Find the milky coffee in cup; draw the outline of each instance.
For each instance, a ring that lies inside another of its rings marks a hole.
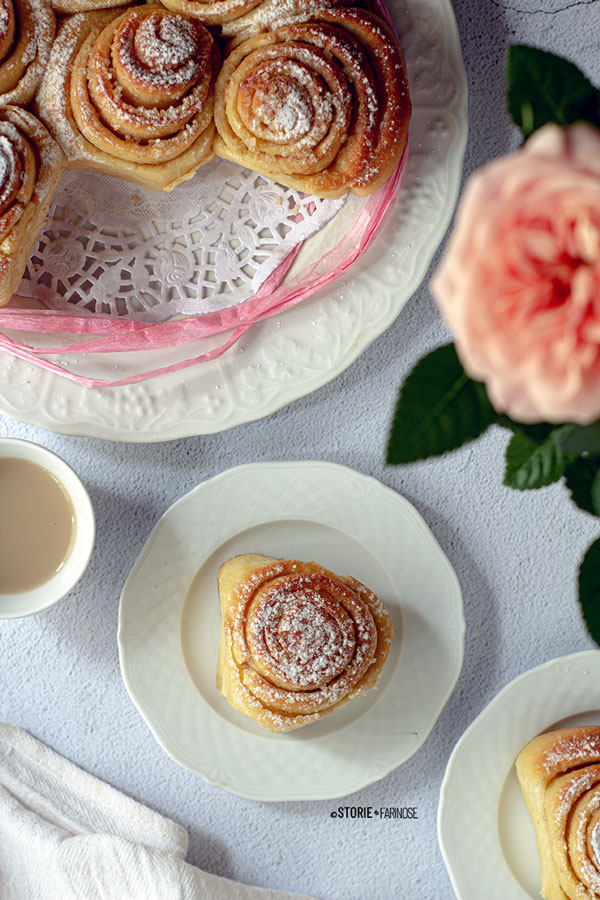
[[[48,582],[62,569],[73,547],[77,526],[74,506],[62,483],[46,468],[28,459],[7,456],[0,458],[0,594],[14,594],[32,590]]]

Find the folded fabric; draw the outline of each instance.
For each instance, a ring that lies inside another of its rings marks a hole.
[[[245,886],[204,872],[185,862],[188,838],[184,829],[80,769],[17,727],[0,723],[0,897],[4,900],[309,900],[299,896]]]

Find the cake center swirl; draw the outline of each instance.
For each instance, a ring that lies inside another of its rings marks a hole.
[[[211,38],[197,22],[163,11],[145,14],[134,9],[118,26],[111,51],[114,73],[127,102],[134,106],[161,107],[183,97],[188,90],[194,86],[209,66]]]
[[[260,594],[251,605],[248,618],[247,641],[258,671],[279,687],[297,691],[311,691],[331,683],[345,672],[355,653],[356,641],[353,621],[343,606],[334,600],[321,583],[318,587],[311,584],[311,576],[274,585]]]
[[[156,73],[166,70],[172,74],[186,64],[193,63],[198,50],[198,36],[193,22],[178,16],[160,16],[155,14],[148,17],[140,24],[135,33],[134,45],[139,61]]]
[[[265,82],[256,91],[253,98],[252,108],[258,120],[268,128],[273,134],[289,140],[298,139],[308,132],[312,124],[313,116],[313,110],[310,98],[304,88],[286,76],[278,75]]]

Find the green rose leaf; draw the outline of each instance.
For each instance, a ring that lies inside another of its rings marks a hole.
[[[510,114],[526,138],[537,129],[550,122],[565,126],[581,120],[600,126],[600,93],[577,66],[565,59],[548,52],[524,45],[515,45],[509,48],[507,63],[507,103]]]
[[[564,474],[566,466],[575,459],[574,455],[566,454],[561,446],[560,438],[571,425],[556,427],[541,441],[535,439],[532,435],[520,430],[515,432],[507,448],[506,457],[505,485],[520,490],[536,489],[550,484],[556,481]]]
[[[570,432],[566,433],[561,440],[561,445],[565,451],[580,454],[585,453],[591,456],[600,456],[600,421],[587,426],[573,425]]]
[[[408,463],[448,452],[479,436],[497,419],[497,414],[489,401],[483,385],[470,379],[462,367],[452,343],[435,350],[419,361],[407,377],[401,389],[391,429],[387,451],[387,463],[395,465]]]
[[[597,539],[589,548],[580,567],[579,574],[579,600],[586,625],[590,634],[597,644],[600,644],[600,539]]]
[[[526,435],[539,444],[544,440],[555,430],[557,426],[545,422],[530,424],[517,422],[502,413],[497,420],[499,425],[506,427],[515,432],[520,432]]]
[[[565,471],[566,479],[566,485],[570,492],[572,501],[583,510],[592,514],[600,516],[600,459],[589,457],[580,457],[567,466]]]

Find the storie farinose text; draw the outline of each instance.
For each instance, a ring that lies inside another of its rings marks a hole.
[[[330,813],[330,818],[355,819],[418,819],[418,813],[417,807],[378,807],[378,808],[367,806],[346,806],[337,808]]]

